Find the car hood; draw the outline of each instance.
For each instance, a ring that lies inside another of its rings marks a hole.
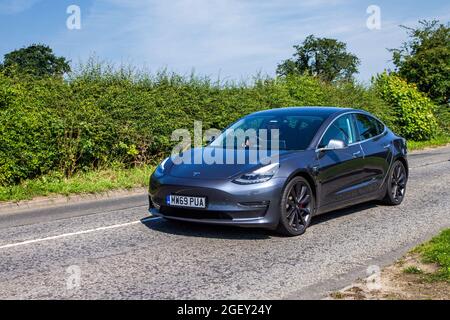
[[[186,151],[171,161],[176,163],[180,158],[187,159],[191,159],[190,164],[187,160],[180,164],[172,164],[168,173],[172,176],[181,178],[198,179],[231,179],[252,171],[262,166],[262,162],[268,164],[268,158],[277,159],[277,156],[280,160],[286,155],[292,153],[292,151],[263,151],[261,155],[258,152],[252,153],[248,150],[239,150],[205,147],[207,148],[199,148]],[[211,163],[214,161],[209,161],[209,164],[201,159],[216,159],[216,163]],[[238,163],[238,157],[245,160]],[[232,163],[226,160],[234,159]]]

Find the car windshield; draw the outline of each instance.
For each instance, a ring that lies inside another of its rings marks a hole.
[[[227,129],[210,144],[211,147],[223,147],[229,149],[267,149],[290,150],[305,150],[310,144],[315,135],[325,119],[319,116],[284,115],[282,116],[251,116],[240,120]]]

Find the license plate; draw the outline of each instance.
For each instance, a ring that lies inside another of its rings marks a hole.
[[[167,205],[172,206],[178,207],[197,208],[206,208],[206,198],[204,197],[181,196],[177,195],[169,195],[166,200],[167,204]]]

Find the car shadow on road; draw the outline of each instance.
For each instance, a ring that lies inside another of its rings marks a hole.
[[[262,229],[244,228],[229,226],[222,226],[203,224],[198,224],[189,222],[165,220],[166,219],[141,219],[143,225],[152,230],[173,235],[177,235],[191,237],[239,240],[265,240],[273,238],[284,238],[274,231]],[[358,213],[379,206],[379,202],[370,202],[339,210],[324,214],[313,218],[312,225],[323,223],[345,216]]]
[[[169,234],[192,237],[238,240],[265,240],[271,238],[271,232],[263,229],[257,229],[241,228],[230,226],[222,226],[203,224],[198,224],[189,222],[160,219],[156,219],[143,222],[141,223],[150,229],[156,231]]]
[[[352,206],[347,208],[334,211],[317,216],[313,218],[311,225],[314,225],[323,223],[342,217],[354,214],[357,214],[367,210],[375,208],[381,205],[379,201],[372,201],[370,202],[364,203]]]

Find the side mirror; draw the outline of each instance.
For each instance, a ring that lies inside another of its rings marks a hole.
[[[344,141],[335,139],[331,139],[333,140],[330,140],[326,148],[324,149],[329,150],[337,150],[344,149],[348,146],[347,145]]]

